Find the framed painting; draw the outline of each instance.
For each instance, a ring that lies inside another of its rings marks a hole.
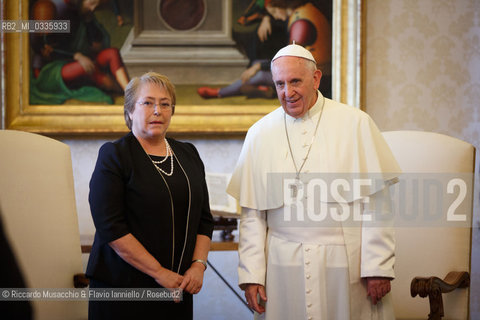
[[[113,33],[112,47],[117,49],[110,56],[119,55],[126,70],[127,79],[151,70],[166,74],[177,87],[177,108],[169,130],[170,135],[243,135],[253,123],[280,105],[275,97],[240,97],[209,99],[200,96],[199,87],[204,84],[220,86],[235,78],[247,67],[249,61],[237,49],[238,45],[232,38],[237,22],[246,11],[234,7],[243,1],[219,0],[204,0],[196,1],[199,5],[186,13],[191,18],[186,25],[171,12],[179,12],[177,8],[168,6],[180,1],[157,0],[119,1],[98,0],[103,6],[95,14],[95,19],[101,24],[116,28]],[[67,93],[80,89],[79,94],[58,99],[61,94],[56,92],[52,97],[45,85],[51,82],[44,79],[41,59],[35,59],[45,53],[44,34],[19,30],[15,32],[5,32],[3,37],[4,45],[4,128],[27,131],[48,135],[99,135],[124,133],[128,130],[124,122],[122,87],[122,78],[115,77],[106,84],[112,85],[103,89],[102,84],[88,84],[93,88],[91,93],[85,93],[83,79],[74,72],[60,72],[63,82],[68,84]],[[358,107],[361,103],[362,53],[362,0],[332,0],[332,57],[331,87],[332,98]],[[27,22],[40,17],[48,21],[48,10],[32,10],[37,2],[55,2],[55,0],[3,0],[3,21]],[[64,39],[59,32],[56,39]],[[256,1],[245,0],[246,5]],[[117,69],[110,72],[115,76]]]

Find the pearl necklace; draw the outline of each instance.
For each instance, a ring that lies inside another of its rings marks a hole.
[[[173,153],[171,148],[166,138],[164,138],[166,149],[166,155],[164,159],[160,161],[156,161],[152,159],[151,158],[149,154],[150,159],[154,165],[158,172],[160,172],[168,176],[172,176],[174,168],[174,164]],[[157,165],[164,163],[170,156],[170,171],[169,173],[165,171]]]
[[[175,155],[172,150],[165,137],[166,151],[166,158],[160,161],[154,161],[146,151],[142,148],[157,170],[167,189],[170,200],[171,209],[172,225],[172,243],[171,270],[174,271],[175,243],[175,209],[173,199],[172,192],[168,183],[165,178],[161,173],[163,173],[168,176],[171,176],[173,173],[173,158],[176,158],[180,168],[184,175],[186,179],[188,188],[188,201],[187,218],[185,230],[185,236],[182,250],[177,270],[179,274],[182,263],[186,247],[188,236],[189,225],[191,208],[191,200],[192,196],[190,180],[187,174],[179,160]],[[168,173],[161,169],[157,164],[160,164],[166,161],[166,160],[170,155],[171,161],[171,171],[172,172]]]

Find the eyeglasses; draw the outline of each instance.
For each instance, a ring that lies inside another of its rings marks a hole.
[[[148,109],[154,109],[155,107],[159,107],[161,111],[165,110],[172,109],[176,106],[173,104],[171,104],[167,102],[155,103],[154,103],[150,101],[141,101],[136,103]]]

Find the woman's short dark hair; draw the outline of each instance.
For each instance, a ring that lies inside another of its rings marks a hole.
[[[172,105],[172,115],[174,114],[176,101],[176,97],[175,88],[172,82],[165,76],[155,72],[147,72],[141,76],[132,78],[128,84],[125,90],[124,101],[124,116],[126,124],[129,130],[133,129],[132,128],[132,121],[130,118],[129,114],[133,113],[138,98],[138,94],[139,90],[143,85],[148,83],[155,84],[163,88],[167,91],[170,96]]]

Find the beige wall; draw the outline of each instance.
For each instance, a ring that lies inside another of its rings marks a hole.
[[[366,110],[374,119],[382,130],[412,129],[434,131],[447,134],[468,141],[478,148],[480,144],[480,27],[479,23],[480,0],[364,0],[366,4],[366,91]]]
[[[366,5],[366,34],[365,67],[366,76],[365,91],[365,109],[373,118],[382,131],[393,130],[421,130],[438,132],[453,136],[471,143],[478,149],[480,145],[480,0],[364,0]],[[478,187],[475,196],[477,207],[474,218],[471,284],[471,319],[480,319],[480,313],[480,218],[478,210]]]

